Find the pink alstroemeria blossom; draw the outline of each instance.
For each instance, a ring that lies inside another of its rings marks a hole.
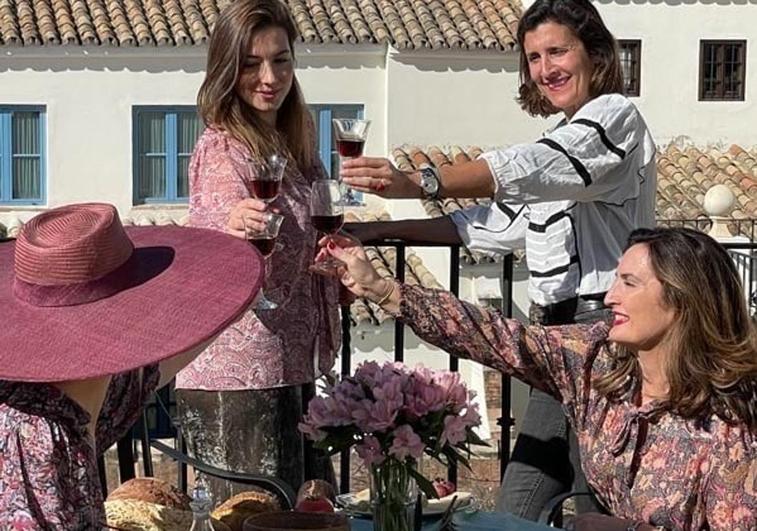
[[[307,436],[312,440],[316,442],[323,440],[327,436],[326,432],[318,429],[311,424],[307,422],[298,423],[298,428],[300,432]]]
[[[445,392],[443,388],[430,382],[425,382],[421,379],[412,378],[411,393],[407,398],[406,409],[411,418],[421,418],[430,412],[441,411],[446,407]]]
[[[355,408],[352,411],[352,417],[355,423],[360,430],[366,433],[381,432],[393,427],[398,411],[396,406],[386,401],[375,402],[370,400],[363,400],[355,404]]]
[[[355,449],[359,457],[363,460],[364,464],[368,467],[381,464],[386,458],[382,451],[382,449],[378,439],[372,436],[368,436],[364,438],[362,443],[356,445]]]
[[[421,439],[414,431],[411,426],[405,424],[393,431],[394,438],[391,446],[389,449],[389,454],[397,458],[398,460],[403,461],[409,456],[415,459],[419,459],[424,454],[425,445]]]
[[[462,419],[464,423],[467,427],[472,427],[477,426],[481,424],[481,417],[478,411],[479,405],[476,403],[471,403],[466,407],[466,412],[463,416]]]
[[[435,378],[435,382],[444,390],[445,398],[453,413],[458,413],[468,403],[467,388],[462,384],[460,374],[456,372],[445,372],[440,374]]]
[[[350,404],[343,403],[343,401],[331,399],[327,397],[315,397],[309,402],[307,415],[305,417],[307,422],[320,427],[328,427],[345,426],[352,423],[352,417]]]
[[[466,436],[466,425],[461,416],[453,415],[447,415],[444,419],[444,428],[440,440],[441,444],[444,445],[448,443],[454,446],[455,445],[465,440]]]

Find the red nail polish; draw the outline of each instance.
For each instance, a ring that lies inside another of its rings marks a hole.
[[[376,187],[377,191],[382,191],[385,189],[385,185],[382,180],[382,182],[379,182]]]
[[[333,250],[336,247],[334,243],[330,241],[327,245],[328,248]]]

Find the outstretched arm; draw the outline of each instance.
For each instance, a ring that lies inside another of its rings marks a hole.
[[[362,192],[373,193],[386,198],[421,198],[420,172],[401,172],[388,159],[382,158],[361,157],[353,159],[345,160],[340,173],[344,182],[351,187]],[[491,197],[495,189],[493,176],[486,161],[478,160],[438,168],[441,174],[440,196],[465,198]]]
[[[418,337],[456,356],[473,360],[514,376],[568,402],[577,398],[589,376],[587,360],[594,358],[605,343],[607,327],[603,324],[592,327],[578,325],[561,327],[525,326],[516,320],[504,318],[500,313],[463,302],[448,292],[398,284],[394,279],[381,277],[372,267],[359,244],[346,237],[338,235],[321,241],[327,245],[325,252],[345,263],[338,273],[344,285],[358,296],[365,297],[395,315],[412,328]]]

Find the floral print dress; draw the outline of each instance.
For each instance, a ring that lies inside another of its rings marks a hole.
[[[560,401],[578,436],[586,477],[599,498],[614,516],[643,522],[673,530],[749,531],[757,529],[757,436],[740,425],[728,425],[715,416],[696,420],[685,419],[671,412],[660,401],[637,406],[633,389],[618,402],[611,402],[592,388],[591,381],[611,369],[612,361],[608,348],[608,327],[605,323],[551,327],[530,326],[458,300],[450,293],[403,285],[399,318],[412,328],[418,336],[454,355],[476,361],[522,380],[554,396]],[[629,388],[638,389],[639,383],[633,381]]]
[[[157,386],[159,378],[158,365],[113,376],[98,419],[95,437],[97,451],[92,447],[87,427],[91,416],[78,404],[53,385],[0,381],[0,530],[64,530],[68,531],[101,529],[106,521],[96,458],[124,435],[138,418],[147,399]]]
[[[287,165],[279,196],[272,204],[284,218],[277,241],[281,248],[272,253],[264,286],[266,297],[280,305],[274,310],[258,311],[253,307],[225,331],[188,366],[177,375],[175,388],[214,391],[254,390],[306,384],[331,370],[341,338],[338,304],[338,281],[311,273],[308,269],[316,255],[318,235],[310,220],[310,188],[313,180],[326,178],[320,161],[302,172],[291,160]],[[197,142],[189,167],[190,191],[189,213],[191,226],[225,232],[231,210],[238,202],[252,196],[244,181],[250,179],[249,150],[240,142],[221,130],[209,126]]]

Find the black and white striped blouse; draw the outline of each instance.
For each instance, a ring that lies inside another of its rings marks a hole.
[[[613,94],[597,97],[586,104],[568,121],[564,121],[535,143],[518,145],[485,153],[480,156],[487,161],[495,181],[495,203],[490,207],[477,207],[453,214],[452,218],[464,243],[471,249],[492,252],[525,246],[530,275],[529,298],[537,304],[551,304],[579,295],[602,293],[610,288],[617,263],[631,231],[639,227],[654,226],[654,204],[656,189],[655,146],[644,120],[634,105],[624,96]]]

